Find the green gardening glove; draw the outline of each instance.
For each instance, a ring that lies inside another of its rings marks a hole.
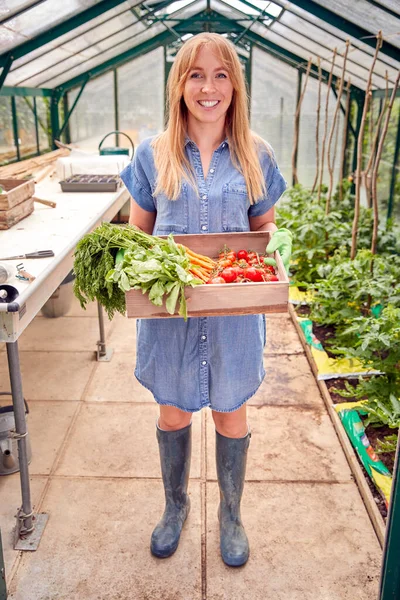
[[[271,239],[269,243],[266,248],[266,253],[272,253],[277,250],[278,250],[282,259],[283,264],[287,273],[289,274],[289,270],[290,262],[292,251],[292,234],[287,228],[281,228],[272,233]],[[272,258],[265,258],[264,260],[265,264],[276,266],[276,261]]]

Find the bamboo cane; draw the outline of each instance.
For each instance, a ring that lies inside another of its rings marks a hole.
[[[334,48],[331,68],[328,80],[326,96],[325,111],[324,131],[323,136],[322,142],[321,159],[321,168],[320,172],[319,181],[317,201],[319,202],[321,193],[321,188],[323,179],[324,165],[324,160],[326,139],[328,126],[328,120],[329,100],[332,81],[333,73],[337,52],[337,48]]]
[[[371,93],[371,89],[372,75],[379,51],[382,45],[382,31],[380,30],[377,35],[377,41],[374,55],[369,72],[364,104],[359,133],[357,141],[357,163],[355,185],[355,197],[354,216],[352,228],[352,234],[351,259],[355,258],[357,247],[357,242],[358,226],[360,202],[361,171],[362,159],[362,149],[365,124]]]
[[[319,169],[319,131],[320,119],[321,99],[322,77],[322,73],[320,57],[318,57],[318,86],[317,107],[316,130],[316,172],[311,192],[314,193],[318,181]]]
[[[343,201],[343,187],[344,165],[346,153],[347,135],[347,131],[349,118],[350,108],[350,101],[351,93],[350,95],[351,83],[351,79],[349,78],[346,88],[346,102],[344,119],[342,139],[342,147],[340,164],[339,181],[339,201]]]
[[[294,139],[292,154],[292,169],[293,179],[294,185],[298,183],[297,171],[296,158],[298,146],[299,134],[299,126],[301,107],[304,97],[306,89],[310,71],[312,63],[312,56],[308,60],[307,68],[305,78],[304,86],[300,95],[296,110],[295,116]]]
[[[378,210],[377,185],[377,178],[379,166],[383,150],[384,143],[388,129],[391,113],[396,96],[398,85],[399,87],[400,74],[400,70],[399,70],[387,109],[385,123],[379,142],[375,161],[372,174],[372,200],[374,217],[372,239],[371,250],[372,254],[376,254],[379,213]]]
[[[333,186],[333,169],[331,157],[331,147],[334,133],[336,126],[337,118],[341,103],[341,99],[343,91],[345,74],[346,70],[346,63],[350,45],[350,41],[348,38],[346,41],[346,46],[344,54],[343,63],[342,74],[340,82],[339,89],[337,95],[337,100],[330,131],[328,141],[327,156],[327,160],[329,175],[329,187],[326,202],[325,211],[327,215],[329,213],[331,196],[332,196]]]
[[[383,117],[386,111],[388,103],[388,99],[389,81],[388,72],[387,70],[385,75],[386,81],[384,102],[376,123],[375,128],[375,134],[372,141],[370,150],[370,154],[368,162],[366,167],[362,174],[363,181],[366,189],[367,195],[367,201],[368,207],[372,207],[372,178],[369,180],[368,176],[370,171],[373,166],[376,155],[376,151],[378,138],[380,133],[380,129]]]

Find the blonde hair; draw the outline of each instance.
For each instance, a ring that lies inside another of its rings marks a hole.
[[[225,132],[228,139],[232,162],[244,177],[251,205],[266,194],[265,181],[258,156],[257,148],[261,145],[271,154],[269,147],[262,139],[250,130],[248,114],[248,99],[245,82],[240,62],[233,44],[220,35],[213,33],[201,33],[187,40],[178,52],[170,72],[167,83],[168,123],[165,131],[153,140],[155,164],[158,174],[155,194],[163,192],[172,200],[176,200],[181,192],[182,179],[188,179],[196,189],[196,180],[191,166],[185,154],[185,140],[187,124],[187,110],[183,97],[184,88],[189,73],[201,48],[207,45],[212,49],[222,62],[222,66],[228,71],[233,87],[232,100],[226,115]]]

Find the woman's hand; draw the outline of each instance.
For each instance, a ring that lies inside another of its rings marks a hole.
[[[290,261],[292,252],[292,233],[288,229],[284,228],[280,228],[273,232],[271,236],[271,239],[266,249],[266,253],[272,253],[277,250],[278,250],[281,256],[283,264],[287,273],[289,274]],[[271,264],[276,267],[276,261],[272,258],[267,258],[263,260],[267,264]]]

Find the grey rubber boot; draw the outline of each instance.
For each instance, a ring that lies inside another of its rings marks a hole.
[[[241,566],[247,562],[249,555],[249,543],[241,519],[240,504],[243,491],[246,467],[247,453],[251,435],[250,431],[244,438],[228,438],[216,432],[216,461],[219,487],[220,491],[220,503],[218,513],[220,524],[220,548],[223,561],[229,566]]]
[[[157,426],[157,438],[159,446],[160,457],[166,504],[163,516],[153,531],[151,539],[151,553],[160,558],[165,558],[173,554],[177,548],[182,528],[190,509],[190,501],[187,491],[190,467],[191,449],[191,425],[176,431],[164,431]]]

